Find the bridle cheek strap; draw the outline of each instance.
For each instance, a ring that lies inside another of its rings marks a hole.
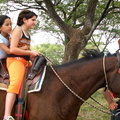
[[[105,92],[107,88],[109,91],[108,85],[108,81],[106,72],[105,61],[105,54],[103,57],[103,68],[105,79],[106,83],[105,90]]]

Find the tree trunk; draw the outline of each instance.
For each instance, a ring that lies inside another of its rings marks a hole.
[[[79,30],[74,30],[72,36],[71,35],[70,40],[65,46],[65,50],[63,62],[65,63],[66,62],[71,61],[78,58],[80,51],[86,46],[88,39],[87,41],[84,33],[83,33]]]

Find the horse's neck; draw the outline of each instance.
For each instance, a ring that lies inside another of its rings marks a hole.
[[[73,65],[72,67],[67,67],[69,68],[62,69],[62,74],[59,75],[62,77],[63,81],[65,81],[71,89],[77,93],[82,97],[86,99],[92,95],[95,91],[102,87],[104,87],[106,82],[105,79],[104,71],[103,66],[103,60],[102,58],[100,59],[92,60],[92,61],[84,63],[82,66],[80,63],[80,66]],[[111,73],[109,72],[111,71],[115,68],[116,62],[115,58],[111,57],[112,58],[106,58],[104,62],[105,62],[105,69],[107,74]]]

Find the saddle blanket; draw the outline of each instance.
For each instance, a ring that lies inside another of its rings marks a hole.
[[[39,79],[35,84],[33,88],[34,89],[29,89],[31,87],[28,87],[28,92],[28,93],[37,92],[41,90],[44,79],[46,71],[46,67],[45,65],[39,77]]]
[[[41,90],[42,86],[45,76],[46,70],[46,66],[44,66],[44,67],[39,75],[37,75],[35,79],[37,79],[35,83],[31,85],[32,84],[28,85],[28,93],[37,92]],[[4,83],[0,83],[0,90],[7,91],[8,85]],[[28,81],[29,84],[29,81],[33,81],[31,80]],[[27,84],[27,83],[26,82],[26,84]]]

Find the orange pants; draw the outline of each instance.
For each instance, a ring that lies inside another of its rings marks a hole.
[[[25,58],[19,57],[9,57],[11,58],[7,58],[7,67],[9,72],[10,80],[10,84],[8,88],[7,92],[12,93],[19,94],[19,89],[20,91],[21,84],[24,78],[24,74],[26,69],[26,65],[27,66],[29,62],[24,59]]]

